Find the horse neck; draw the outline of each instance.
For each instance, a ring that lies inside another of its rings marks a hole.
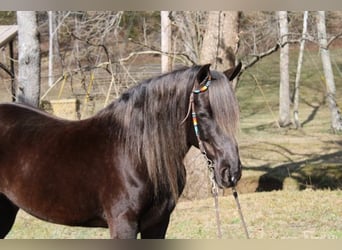
[[[184,181],[185,176],[183,160],[189,148],[187,136],[187,126],[181,123],[186,114],[191,90],[193,86],[187,86],[191,83],[184,83],[184,79],[189,79],[189,77],[178,77],[173,80],[171,74],[163,78],[159,78],[153,82],[144,83],[126,93],[114,104],[116,116],[116,119],[120,121],[124,136],[126,150],[130,152],[136,163],[145,163],[151,180],[155,187],[155,194],[163,192],[170,192],[173,197],[178,197]]]

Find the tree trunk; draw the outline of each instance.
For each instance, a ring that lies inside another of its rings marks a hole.
[[[235,55],[237,52],[239,41],[239,23],[240,13],[237,11],[209,11],[208,21],[206,31],[203,38],[203,43],[200,55],[200,63],[202,64],[211,63],[213,68],[220,71],[223,71],[234,66],[235,64]]]
[[[161,50],[163,53],[161,56],[161,72],[163,73],[167,72],[171,70],[171,63],[168,53],[170,52],[171,36],[171,22],[169,16],[169,11],[161,11]]]
[[[288,44],[287,44],[280,48],[280,77],[279,100],[279,124],[281,127],[285,127],[291,124],[290,113],[290,100],[289,77],[289,48]],[[280,43],[283,44],[288,41],[288,28],[287,11],[278,11],[279,24],[280,36]]]
[[[51,88],[54,82],[54,70],[55,56],[58,52],[58,43],[57,24],[56,15],[55,11],[48,11],[49,23],[49,56],[48,75],[48,84]]]
[[[333,72],[330,58],[330,54],[327,46],[328,46],[326,31],[325,16],[325,11],[317,11],[317,26],[318,36],[320,48],[320,53],[324,72],[326,87],[327,91],[326,98],[331,114],[331,126],[335,133],[337,131],[342,131],[342,120],[341,115],[336,102],[336,91]]]
[[[40,86],[40,53],[39,34],[37,26],[37,20],[35,11],[17,11],[18,33],[18,54],[19,66],[18,77],[17,102],[27,104],[33,106],[39,106]]]
[[[299,113],[299,95],[300,81],[301,71],[303,60],[303,56],[305,43],[305,39],[307,31],[307,27],[308,11],[304,11],[303,18],[303,24],[302,39],[300,43],[300,48],[298,60],[296,77],[295,81],[294,98],[294,109],[293,113],[294,117],[294,121],[296,129],[300,128]]]

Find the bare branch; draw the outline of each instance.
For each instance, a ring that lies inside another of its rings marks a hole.
[[[279,48],[284,46],[288,44],[292,44],[299,43],[303,40],[306,40],[317,43],[310,37],[306,37],[304,38],[293,40],[289,40],[283,43],[277,43],[275,46],[264,52],[256,55],[252,55],[253,57],[253,59],[246,64],[242,66],[242,68],[239,74],[239,76],[247,69],[251,67],[257,62],[263,58],[272,54],[277,51],[278,51]]]
[[[327,45],[327,48],[331,47],[330,46],[334,41],[342,36],[342,32],[341,32],[336,35],[330,38]]]
[[[108,67],[111,66],[111,62],[110,61],[108,62],[104,62],[94,66],[86,66],[82,68],[72,70],[68,70],[68,72],[63,73],[48,89],[40,98],[42,100],[46,97],[49,92],[60,82],[63,80],[73,76],[79,74],[80,71],[90,71],[96,69],[104,69],[107,71],[108,71]],[[112,74],[114,73],[110,72],[112,76],[114,75]],[[1,67],[1,63],[0,65]]]
[[[73,32],[71,32],[71,36],[72,36],[76,39],[80,41],[82,41],[86,43],[91,46],[98,47],[102,48],[104,51],[106,55],[108,61],[110,61],[110,58],[109,53],[107,47],[103,44],[95,44],[89,41],[91,40],[88,39],[84,40],[79,37]],[[107,68],[105,68],[107,72],[111,74],[110,70]]]
[[[4,70],[11,78],[14,78],[14,74],[3,64],[0,62],[0,68]]]
[[[159,51],[150,50],[146,51],[143,51],[131,52],[127,57],[119,59],[120,64],[122,62],[124,62],[129,60],[134,56],[139,55],[154,54],[159,54],[159,55],[163,54]]]
[[[275,44],[277,45],[267,51],[258,55],[254,55],[252,60],[246,64],[242,66],[241,70],[239,74],[240,75],[247,69],[251,67],[257,62],[261,59],[277,51],[280,47],[280,45],[279,44]]]
[[[185,61],[189,62],[194,65],[197,63],[191,59],[187,54],[183,53],[176,53],[178,52],[169,53],[162,51],[159,49],[153,46],[149,46],[133,40],[134,39],[130,39],[128,40],[136,44],[144,47],[150,49],[150,53],[153,54],[167,55],[172,57],[177,58],[183,61],[184,61],[185,58]],[[139,52],[131,52],[134,54],[139,54]],[[142,53],[145,54],[149,54],[147,53]]]

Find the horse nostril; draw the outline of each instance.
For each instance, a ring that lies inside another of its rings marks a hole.
[[[233,184],[234,187],[236,185],[238,181],[236,177],[234,176],[231,177],[231,181]]]

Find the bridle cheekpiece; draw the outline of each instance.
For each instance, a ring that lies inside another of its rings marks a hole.
[[[202,154],[206,155],[206,152],[202,142],[200,138],[198,124],[197,115],[195,107],[194,99],[193,95],[203,93],[207,91],[211,83],[211,79],[210,75],[209,75],[205,85],[198,89],[194,89],[191,94],[189,108],[191,107],[192,115],[192,120],[195,132],[198,142],[200,150],[202,153]]]

